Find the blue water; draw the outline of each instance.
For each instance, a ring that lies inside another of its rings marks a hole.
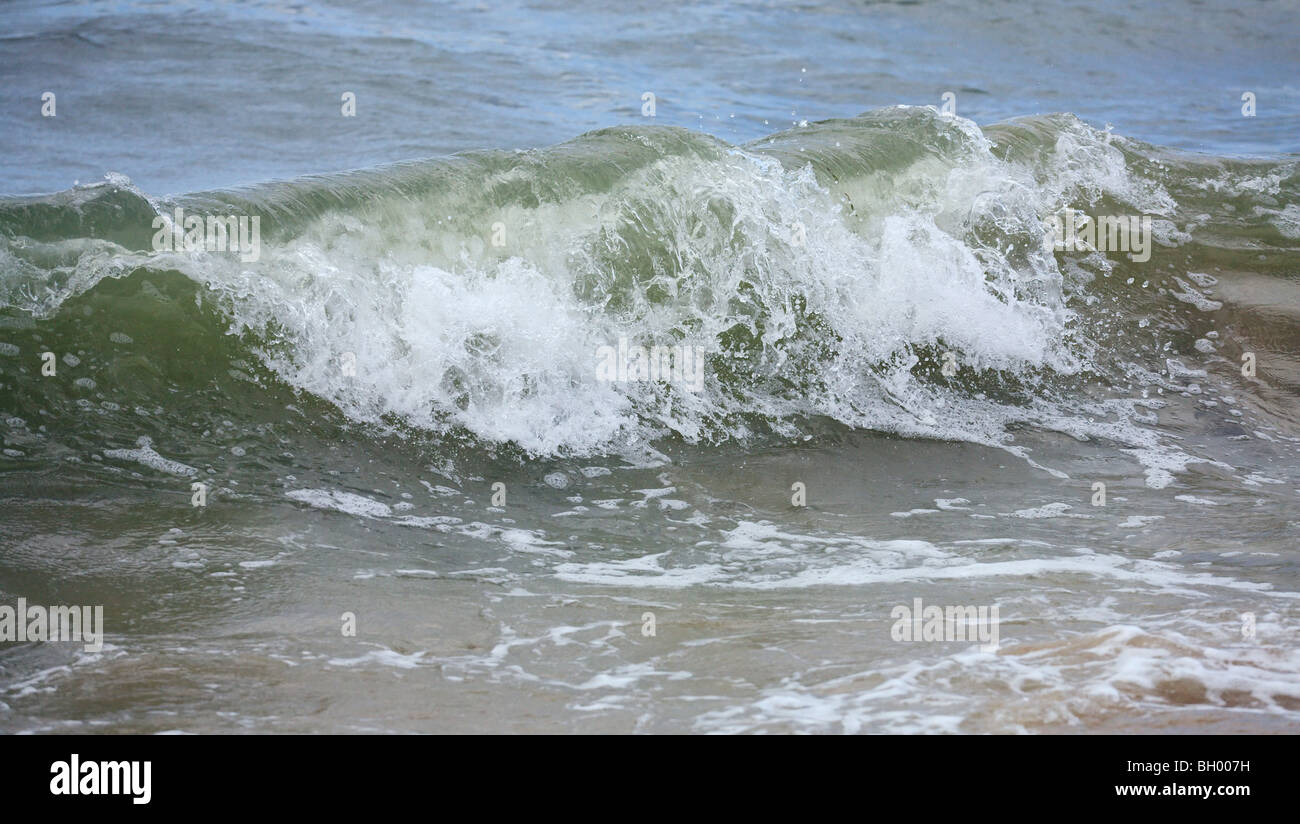
[[[1268,154],[1300,151],[1300,5],[1276,0],[1129,3],[1025,2],[781,3],[773,2],[399,2],[352,3],[8,3],[0,9],[0,193],[55,191],[117,171],[156,194],[201,190],[484,148],[527,148],[553,144],[595,128],[643,121],[642,94],[656,94],[655,124],[701,129],[733,142],[748,141],[805,120],[847,116],[898,103],[940,105],[944,92],[955,93],[958,113],[983,125],[1021,115],[1068,111],[1096,126],[1154,143],[1216,154]],[[356,93],[356,117],[341,116],[341,94]],[[41,96],[56,93],[56,117],[41,117]],[[1242,93],[1256,95],[1257,116],[1242,116]]]

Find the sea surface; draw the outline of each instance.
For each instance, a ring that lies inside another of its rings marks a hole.
[[[0,640],[0,732],[1292,733],[1300,729],[1300,2],[576,2],[399,3],[4,3],[0,23],[0,605],[102,605],[104,644]],[[177,215],[242,218],[259,233],[244,254],[173,243]],[[1134,219],[1130,243],[1052,244],[1052,219]],[[638,347],[698,356],[699,375],[642,377],[627,361]],[[919,633],[929,607],[981,616]]]

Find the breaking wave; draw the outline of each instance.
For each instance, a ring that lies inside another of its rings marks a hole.
[[[1025,425],[1111,441],[1140,458],[1154,487],[1197,459],[1159,431],[1156,412],[1170,395],[1230,392],[1242,354],[1294,336],[1295,315],[1251,305],[1261,281],[1293,307],[1300,203],[1294,158],[1239,160],[1177,153],[1096,131],[1068,114],[1027,118],[985,127],[926,108],[896,107],[785,131],[740,147],[679,128],[615,127],[541,150],[478,152],[387,167],[167,198],[147,197],[121,176],[48,196],[0,199],[0,358],[7,443],[41,415],[73,419],[93,408],[112,440],[135,444],[140,413],[187,432],[196,407],[261,421],[286,407],[452,443],[504,447],[535,456],[614,454],[655,458],[664,444],[804,438],[837,426],[997,445],[1025,456],[1013,433]],[[1044,245],[1044,221],[1063,210],[1152,217],[1149,262],[1115,251],[1059,251]],[[261,229],[258,259],[210,251],[154,251],[155,217],[189,214],[257,216]],[[607,382],[598,376],[598,350],[624,340],[632,345],[692,347],[706,358],[700,391],[666,381]],[[1268,403],[1268,390],[1296,391],[1295,360],[1279,356],[1255,378],[1261,401],[1246,412],[1277,428],[1294,422]],[[45,350],[77,381],[39,381]],[[1235,277],[1248,278],[1229,302],[1215,293]]]

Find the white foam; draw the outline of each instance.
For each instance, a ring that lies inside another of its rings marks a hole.
[[[322,509],[332,510],[367,518],[386,517],[392,514],[391,508],[381,502],[352,493],[327,489],[299,489],[287,492],[285,497]]]
[[[144,435],[137,439],[137,449],[114,449],[104,450],[104,456],[111,458],[134,461],[152,469],[175,475],[184,476],[194,475],[198,473],[197,469],[191,466],[165,458],[152,448],[152,439]]]

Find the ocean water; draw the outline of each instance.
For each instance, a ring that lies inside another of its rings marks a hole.
[[[103,645],[0,640],[0,730],[7,732],[625,732],[1283,733],[1300,729],[1300,417],[1300,5],[1293,2],[1048,3],[259,3],[5,4],[0,41],[0,605],[102,605]],[[186,248],[185,216],[243,218],[252,249]],[[1113,227],[1092,243],[1053,243],[1052,220],[1084,228]],[[638,346],[680,370],[640,378]],[[973,623],[930,624],[926,607],[978,616]]]

